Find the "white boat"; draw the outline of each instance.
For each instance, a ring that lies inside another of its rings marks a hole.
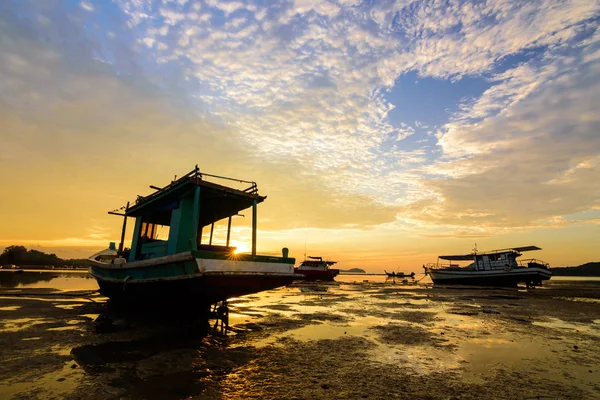
[[[435,284],[501,286],[515,287],[520,283],[524,283],[528,286],[541,286],[542,281],[550,279],[552,274],[547,263],[535,259],[517,260],[525,251],[542,250],[536,246],[525,246],[482,252],[475,250],[471,254],[439,256],[436,263],[430,263],[424,266],[425,273],[429,275]],[[462,266],[457,263],[470,261],[470,265]]]
[[[321,257],[315,257],[309,256],[307,260],[306,258],[299,266],[294,269],[295,274],[303,276],[305,280],[317,280],[332,281],[339,273],[339,269],[332,269],[331,266],[338,262],[332,261],[326,261]]]

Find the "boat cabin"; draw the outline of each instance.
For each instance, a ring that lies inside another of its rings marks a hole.
[[[517,258],[521,256],[521,252],[536,250],[541,250],[541,248],[534,246],[520,247],[496,250],[478,253],[476,252],[470,254],[460,255],[439,256],[438,262],[436,268],[457,269],[463,268],[459,264],[453,263],[459,261],[469,261],[472,263],[464,268],[481,271],[506,269],[511,269],[521,267],[531,266],[547,268],[547,264],[543,262],[534,259],[524,260],[518,263]],[[439,260],[443,260],[450,261],[450,264],[442,265]],[[527,265],[522,265],[525,261]]]
[[[257,183],[200,173],[197,166],[194,170],[163,188],[150,186],[157,191],[147,196],[139,196],[133,205],[127,204],[124,213],[109,212],[124,217],[119,254],[123,254],[123,245],[127,219],[134,218],[135,222],[130,251],[128,257],[129,262],[167,256],[188,251],[234,252],[235,248],[230,246],[230,238],[232,217],[247,208],[252,208],[252,255],[256,255],[257,205],[266,199],[258,194]],[[227,238],[225,245],[213,245],[213,234],[215,222],[228,218]],[[206,179],[234,181],[242,185],[243,189],[236,189],[209,181]],[[207,226],[211,227],[208,243],[202,243],[202,231]]]

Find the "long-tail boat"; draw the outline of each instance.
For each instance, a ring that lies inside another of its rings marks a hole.
[[[229,298],[253,293],[286,285],[294,279],[294,258],[288,257],[288,250],[283,248],[281,257],[257,254],[257,205],[265,200],[266,196],[259,195],[257,183],[201,173],[197,166],[194,170],[164,187],[151,186],[155,191],[149,195],[137,198],[134,204],[127,203],[121,210],[108,212],[124,218],[119,248],[113,245],[112,258],[106,249],[89,258],[93,262],[89,272],[98,282],[101,293],[115,302],[153,303],[160,302],[187,302],[207,308],[211,305]],[[250,254],[238,254],[235,247],[230,246],[232,217],[247,208],[252,208],[252,245]],[[213,244],[214,223],[227,219],[227,237],[224,245]],[[130,217],[135,220],[129,255],[125,254],[123,245],[127,221]],[[242,185],[242,189],[216,184],[214,180],[233,182]],[[210,226],[209,243],[202,243],[202,230]],[[163,238],[158,236],[158,232],[166,231]]]

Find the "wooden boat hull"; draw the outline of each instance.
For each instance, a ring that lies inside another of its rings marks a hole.
[[[189,305],[210,305],[229,298],[236,297],[284,286],[292,282],[294,277],[286,276],[266,276],[256,275],[252,276],[236,275],[203,275],[199,275],[185,279],[148,282],[132,282],[122,283],[100,280],[98,282],[101,294],[110,298],[112,302],[135,304],[149,304],[166,302],[171,304],[184,302]]]
[[[316,280],[329,281],[333,281],[335,277],[339,274],[339,269],[315,270],[304,270],[296,268],[295,267],[294,272],[297,277],[300,276],[306,280]]]
[[[229,256],[218,254],[198,254],[206,252],[184,252],[176,255],[132,262],[121,265],[111,265],[96,263],[90,268],[90,273],[98,282],[100,293],[110,298],[114,302],[120,302],[146,304],[169,303],[208,305],[230,298],[272,289],[289,284],[294,280],[293,265],[294,259],[260,256]],[[209,256],[214,258],[199,258],[198,255]]]
[[[515,287],[520,283],[525,283],[531,286],[537,286],[541,285],[542,281],[550,279],[552,274],[548,269],[540,268],[530,268],[525,267],[521,268],[515,268],[509,271],[503,270],[488,270],[480,271],[452,269],[431,269],[427,270],[434,284],[447,285],[468,285],[487,286],[510,287]]]

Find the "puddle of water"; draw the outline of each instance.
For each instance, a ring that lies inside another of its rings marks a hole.
[[[275,344],[281,338],[287,337],[301,341],[312,341],[328,339],[338,339],[345,336],[355,336],[368,338],[372,338],[373,333],[369,328],[372,326],[383,324],[390,321],[380,318],[372,317],[356,318],[352,322],[341,324],[336,324],[328,321],[320,322],[302,327],[294,330],[289,330],[283,333],[270,336],[266,338],[253,343],[255,347],[260,348],[271,344]]]
[[[20,306],[16,305],[18,306],[10,306],[0,307],[0,311],[13,311],[17,310],[22,307]]]
[[[16,396],[20,398],[28,398],[27,394],[31,393],[34,399],[42,392],[44,398],[65,398],[79,383],[84,374],[82,368],[70,368],[74,361],[67,361],[62,367],[55,371],[50,372],[35,378],[35,381],[31,381],[4,383],[0,382],[0,392],[4,398],[12,398]]]
[[[55,305],[56,308],[59,308],[68,310],[75,309],[75,308],[80,306],[80,304],[78,303],[76,304],[71,304],[59,305]]]
[[[85,321],[79,320],[70,320],[66,322],[67,326],[47,328],[49,329],[46,330],[51,331],[63,331],[80,329],[79,325],[83,323]]]
[[[571,297],[555,297],[556,299],[560,299],[564,300],[577,302],[594,303],[600,304],[600,299],[589,298]]]
[[[0,287],[5,288],[33,289],[50,288],[61,291],[84,290],[97,290],[98,286],[96,280],[92,278],[86,270],[62,271],[32,270],[26,270],[22,273],[16,274],[8,272],[0,271]]]
[[[80,329],[76,326],[64,326],[62,327],[56,327],[46,329],[49,331],[64,331],[75,330]]]
[[[69,356],[71,353],[72,348],[70,347],[59,345],[55,345],[51,347],[52,352],[57,354],[65,356]]]
[[[392,365],[401,365],[408,366],[412,372],[418,375],[425,375],[446,370],[454,370],[459,368],[463,360],[454,353],[449,351],[429,347],[415,346],[409,346],[401,348],[394,346],[379,344],[375,349],[369,352],[369,356],[371,360],[382,363]]]
[[[549,317],[547,321],[535,321],[531,324],[548,328],[563,330],[576,331],[573,333],[582,332],[591,335],[600,337],[600,330],[592,324],[575,323],[569,322],[564,321],[557,318],[553,318]],[[592,323],[597,324],[600,320],[596,320]]]
[[[46,323],[50,321],[49,319],[39,318],[22,318],[18,319],[13,319],[6,321],[0,331],[5,332],[15,332],[27,329],[35,325]]]

